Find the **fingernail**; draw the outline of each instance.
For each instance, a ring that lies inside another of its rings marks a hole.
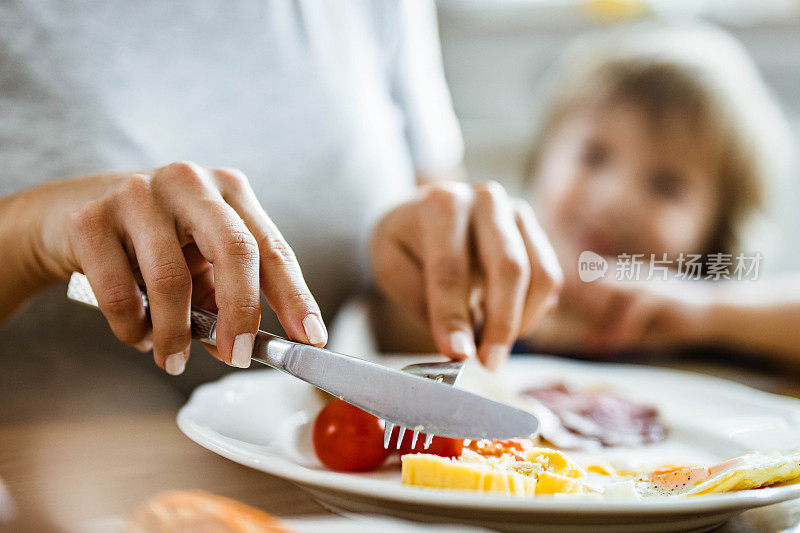
[[[169,355],[165,362],[165,371],[169,374],[175,376],[179,375],[183,373],[185,369],[187,358],[187,353],[183,352]]]
[[[508,354],[509,353],[508,346],[501,344],[492,344],[487,349],[487,355],[485,365],[488,369],[493,370],[497,369]]]
[[[302,323],[308,340],[310,344],[323,344],[327,342],[327,331],[320,317],[314,314],[309,314],[304,318]]]
[[[450,334],[450,345],[453,352],[457,354],[463,355],[468,358],[474,357],[476,350],[474,340],[469,333],[462,331],[456,331]]]
[[[149,334],[138,343],[135,344],[134,347],[141,352],[147,352],[151,351],[153,347],[153,343],[152,338],[150,334]]]
[[[231,365],[240,368],[247,368],[250,366],[254,343],[255,335],[250,333],[244,333],[236,336],[232,350]]]

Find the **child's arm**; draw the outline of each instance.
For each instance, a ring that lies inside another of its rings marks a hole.
[[[769,356],[779,361],[800,365],[800,275],[768,281],[691,282],[674,280],[667,282],[622,282],[604,280],[588,283],[572,280],[566,282],[557,310],[543,321],[531,339],[537,346],[598,354],[640,350],[664,350],[679,347],[709,345],[736,349]]]
[[[800,276],[794,275],[786,278],[759,282],[735,282],[719,284],[712,288],[711,298],[704,315],[699,332],[702,336],[702,340],[732,348],[742,349],[753,352],[773,354],[776,359],[800,366]]]

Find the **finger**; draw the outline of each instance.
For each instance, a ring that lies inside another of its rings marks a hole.
[[[462,359],[474,356],[476,352],[474,334],[469,313],[470,256],[469,249],[469,212],[471,205],[471,193],[468,188],[452,184],[433,187],[420,205],[418,219],[426,223],[419,228],[421,232],[421,256],[427,311],[434,340],[439,350],[451,358]]]
[[[202,255],[194,242],[183,247],[183,251],[192,279],[192,297],[191,304],[202,309],[207,310],[216,314],[218,310],[216,303],[216,297],[214,285],[214,279],[213,266]],[[215,346],[203,342],[202,345],[215,359],[223,360]]]
[[[603,293],[605,295],[603,311],[597,315],[586,318],[589,328],[586,338],[587,351],[598,354],[606,354],[612,350],[614,336],[618,334],[622,319],[635,301],[633,294],[610,284],[606,284],[607,291]]]
[[[174,375],[182,373],[188,360],[191,338],[189,309],[191,300],[191,276],[176,233],[174,221],[159,208],[154,199],[149,180],[130,179],[120,200],[125,204],[116,210],[119,221],[126,236],[131,242],[141,274],[147,289],[153,333],[153,354],[156,365]]]
[[[559,299],[558,303],[559,307],[566,309],[580,308],[582,304],[582,299],[585,295],[590,293],[598,283],[596,282],[589,283],[581,281],[576,274],[566,271],[564,273],[563,284],[560,289],[559,294]]]
[[[192,279],[192,305],[216,314],[218,310],[216,303],[213,266],[202,255],[196,245],[193,243],[183,247],[183,251]]]
[[[478,356],[487,368],[494,369],[506,358],[519,332],[525,295],[530,281],[530,265],[526,248],[518,229],[510,202],[503,188],[495,183],[476,186],[473,214],[474,220],[473,225],[479,262],[485,275],[485,320]]]
[[[399,237],[392,236],[381,240],[372,251],[372,260],[373,270],[377,281],[387,297],[400,304],[426,322],[428,318],[425,296],[422,267]]]
[[[100,308],[115,335],[123,342],[133,346],[141,351],[149,351],[152,347],[149,323],[142,301],[142,294],[135,280],[128,256],[123,247],[116,232],[112,227],[106,213],[97,211],[96,205],[89,205],[74,216],[71,243],[96,297]]]
[[[193,288],[192,293],[192,305],[211,312],[217,314],[216,295],[214,287],[214,281],[213,266],[202,258],[206,266],[200,270],[193,271],[191,262],[189,262]],[[212,345],[206,343],[202,343],[203,348],[207,350],[214,357],[224,362],[218,350]]]
[[[578,316],[580,316],[583,322],[593,328],[602,323],[603,319],[608,316],[608,310],[613,304],[616,291],[608,284],[602,281],[597,281],[590,283],[581,282],[580,286],[576,287],[575,292],[568,305],[570,310]]]
[[[478,275],[473,271],[472,279],[470,283],[469,304],[471,323],[475,325],[476,333],[476,337],[480,337],[479,329],[485,321],[484,302],[484,291],[485,281],[482,275]]]
[[[213,266],[215,289],[215,299],[218,309],[216,333],[216,343],[222,362],[244,369],[250,365],[255,336],[260,321],[259,262],[258,246],[256,240],[237,213],[223,199],[207,170],[190,163],[176,163],[166,167],[153,178],[159,188],[159,194],[171,207],[176,216],[176,222],[182,232],[193,237],[199,251]],[[186,196],[186,191],[192,191],[191,195]]]
[[[523,334],[530,332],[542,317],[555,307],[559,300],[559,294],[564,284],[564,275],[558,261],[556,254],[545,233],[536,220],[533,210],[530,205],[522,201],[517,201],[515,205],[516,216],[515,221],[524,243],[531,267],[531,277],[523,309],[521,324],[521,330]]]
[[[634,297],[622,312],[616,324],[610,330],[606,341],[609,351],[616,352],[629,349],[642,340],[649,324],[652,319],[656,314],[656,310],[654,304],[649,298],[641,297]]]
[[[327,331],[318,305],[307,286],[299,264],[293,251],[280,232],[261,206],[243,174],[237,171],[227,170],[216,170],[215,175],[225,199],[232,208],[242,219],[255,238],[260,259],[258,274],[261,288],[269,305],[273,309],[287,334],[291,339],[321,347],[327,343]]]
[[[413,250],[412,243],[408,241],[408,234],[403,229],[412,226],[415,222],[407,209],[398,208],[385,215],[376,228],[372,238],[370,257],[376,281],[386,295],[392,300],[400,304],[426,322],[428,318],[422,264]]]

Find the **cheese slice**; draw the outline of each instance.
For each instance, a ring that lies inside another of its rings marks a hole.
[[[429,454],[407,454],[402,457],[402,483],[413,486],[495,492],[523,496],[531,496],[535,494],[537,478],[517,470],[507,468],[501,464],[473,461],[462,461]]]
[[[579,494],[585,492],[586,488],[583,482],[586,474],[579,466],[559,451],[543,448],[535,448],[525,453],[526,460],[521,461],[516,457],[485,457],[467,450],[459,458],[451,459],[428,454],[410,454],[402,456],[402,484],[415,486],[493,492],[523,496],[531,496],[545,494]]]

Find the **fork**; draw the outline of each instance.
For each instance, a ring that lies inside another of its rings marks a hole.
[[[420,377],[453,386],[459,377],[464,367],[464,361],[451,361],[449,362],[419,363],[405,366],[401,371]],[[384,448],[388,448],[395,425],[385,420],[384,441]],[[399,425],[397,443],[397,449],[400,448],[405,432],[408,429]],[[420,432],[419,429],[414,429],[412,435],[411,446],[412,450],[415,446]],[[424,449],[428,449],[432,442],[434,434],[427,434],[424,443]]]

